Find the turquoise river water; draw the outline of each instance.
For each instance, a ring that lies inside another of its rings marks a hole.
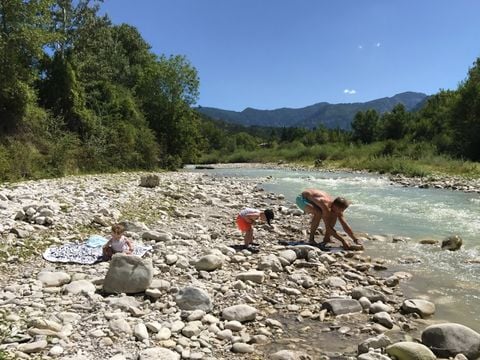
[[[433,301],[437,307],[435,319],[461,323],[480,332],[480,264],[467,262],[480,256],[480,194],[438,189],[422,189],[392,184],[387,177],[364,173],[332,172],[274,169],[240,168],[216,168],[202,171],[216,176],[239,177],[258,180],[266,191],[284,195],[286,200],[293,203],[295,198],[304,188],[311,187],[324,190],[335,196],[343,196],[354,202],[344,215],[354,231],[380,235],[394,235],[412,238],[406,242],[386,242],[370,241],[366,243],[366,254],[385,259],[390,271],[408,271],[414,275],[410,281],[403,283],[403,291],[407,297],[421,297]],[[434,239],[441,240],[451,234],[461,235],[465,246],[457,252],[443,251],[437,246],[418,244],[419,239]]]

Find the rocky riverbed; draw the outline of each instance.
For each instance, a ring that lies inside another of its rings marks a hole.
[[[183,172],[154,173],[158,180],[149,187],[139,186],[142,173],[129,173],[74,177],[11,184],[0,187],[1,274],[0,279],[0,355],[28,359],[278,359],[396,359],[475,358],[480,355],[480,334],[459,324],[435,324],[435,304],[422,299],[406,299],[400,289],[401,281],[408,281],[410,274],[390,272],[382,259],[374,259],[361,252],[325,252],[310,246],[283,246],[278,242],[305,240],[309,219],[279,194],[266,193],[258,183],[243,179],[213,177],[207,174]],[[42,253],[48,246],[59,246],[68,242],[82,242],[92,234],[108,235],[111,224],[122,221],[134,243],[153,246],[143,258],[116,255],[112,261],[88,265],[53,263],[43,260]],[[260,225],[255,226],[255,251],[230,247],[242,244],[242,236],[235,227],[235,216],[243,206],[275,209],[274,226]],[[375,235],[362,234],[365,242],[374,241]]]
[[[391,175],[386,175],[391,182],[407,187],[446,189],[457,191],[480,193],[480,178],[471,178],[459,176],[447,175],[431,175],[423,177],[410,177],[400,174]],[[314,171],[333,172],[342,171],[354,173],[365,173],[369,171],[364,171],[348,169],[332,169],[319,166],[311,166],[290,164],[281,162],[282,163],[253,163],[247,164],[239,163],[202,165],[205,169],[218,167],[225,168],[238,168],[245,167],[278,169],[279,168],[293,170]]]

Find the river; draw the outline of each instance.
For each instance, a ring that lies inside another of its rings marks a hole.
[[[391,183],[387,177],[365,173],[332,172],[296,170],[250,168],[216,168],[202,171],[215,176],[240,177],[259,181],[266,191],[284,195],[286,200],[293,203],[296,196],[305,188],[316,188],[324,190],[334,196],[344,196],[353,203],[345,213],[345,217],[355,232],[363,232],[373,235],[393,235],[411,238],[407,242],[377,241],[368,241],[365,245],[365,253],[374,257],[386,259],[389,271],[406,271],[413,274],[413,279],[402,283],[402,288],[406,297],[420,297],[435,302],[437,309],[434,319],[460,323],[480,332],[480,264],[467,262],[480,256],[480,194],[438,189],[425,189],[406,187]],[[435,239],[441,241],[446,235],[459,234],[464,242],[463,249],[455,252],[441,250],[439,246],[418,244],[420,239]]]

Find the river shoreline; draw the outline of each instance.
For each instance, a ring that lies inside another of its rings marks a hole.
[[[400,286],[412,275],[391,270],[382,258],[374,259],[362,252],[323,251],[315,247],[282,245],[279,241],[305,240],[309,219],[281,195],[265,192],[256,180],[212,176],[205,172],[129,173],[93,175],[27,182],[0,187],[2,252],[0,305],[2,342],[0,348],[19,358],[53,357],[63,359],[147,359],[147,353],[165,359],[284,359],[289,358],[318,359],[353,358],[372,347],[386,358],[385,349],[388,344],[419,339],[424,328],[436,323],[433,304],[418,302],[405,298]],[[102,290],[109,263],[103,262],[93,265],[50,263],[40,257],[47,246],[60,246],[66,242],[80,242],[93,234],[108,235],[111,224],[120,221],[127,225],[127,234],[135,243],[153,246],[144,259],[153,263],[154,282],[143,293],[107,295]],[[244,206],[277,209],[273,228],[260,224],[255,227],[255,241],[260,245],[253,249],[238,249],[243,237],[235,227],[235,215]],[[178,297],[188,286],[203,291],[213,305],[210,311],[182,309]],[[145,174],[158,177],[158,186],[150,188],[138,185]],[[53,284],[45,280],[46,272],[51,279],[63,278],[62,282]],[[86,286],[78,291],[71,290],[72,284]],[[364,242],[375,241],[373,236],[365,235]]]
[[[433,175],[426,177],[410,177],[400,174],[381,174],[365,170],[354,170],[346,168],[327,168],[285,163],[222,163],[220,164],[202,164],[201,167],[206,167],[206,171],[210,168],[242,168],[240,167],[251,168],[280,169],[285,169],[294,171],[299,170],[305,171],[336,172],[362,173],[375,174],[387,177],[393,183],[399,184],[406,187],[429,188],[446,189],[456,191],[480,193],[480,179],[471,179],[460,176],[444,175]],[[196,165],[190,165],[194,168]]]

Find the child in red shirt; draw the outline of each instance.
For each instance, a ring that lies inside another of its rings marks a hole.
[[[267,209],[263,211],[257,209],[251,208],[245,208],[240,211],[237,217],[236,222],[237,226],[242,233],[245,233],[244,240],[245,248],[252,244],[253,240],[253,224],[255,224],[257,220],[264,222],[266,222],[271,226],[271,222],[274,218],[274,214],[271,209]]]

